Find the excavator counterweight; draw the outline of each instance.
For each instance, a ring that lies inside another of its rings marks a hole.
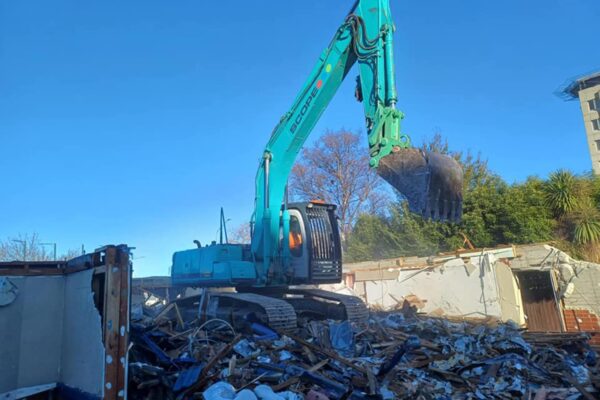
[[[391,153],[380,160],[376,171],[382,178],[403,195],[406,199],[410,210],[434,221],[445,221],[456,222],[460,220],[462,213],[462,198],[463,172],[461,167],[455,159],[449,156],[433,152],[428,152],[415,148],[403,148]]]

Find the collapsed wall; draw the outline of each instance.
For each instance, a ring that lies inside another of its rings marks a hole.
[[[514,271],[552,271],[551,277],[553,278],[554,291],[562,309],[562,314],[564,330],[570,332],[580,331],[593,333],[591,343],[600,345],[600,264],[576,260],[571,257],[566,253],[554,247],[547,245],[529,245],[517,247],[517,253],[518,257],[511,261],[511,266]]]
[[[336,291],[349,291],[361,297],[369,306],[386,310],[400,307],[405,300],[417,307],[418,311],[433,315],[443,316],[483,318],[490,317],[507,321],[512,320],[520,324],[525,323],[516,281],[511,272],[510,267],[503,262],[506,258],[514,257],[514,250],[511,246],[503,248],[465,252],[458,255],[446,255],[431,257],[416,257],[348,264],[344,265],[345,283],[340,285],[324,285],[320,287]]]
[[[533,331],[567,332],[580,331],[592,334],[592,343],[600,345],[600,264],[575,260],[566,253],[546,244],[534,244],[465,251],[428,257],[406,257],[394,259],[344,264],[344,283],[339,285],[322,285],[326,289],[359,295],[371,307],[386,309],[399,308],[405,300],[417,307],[420,312],[432,315],[467,318],[495,318],[505,321],[511,320]]]

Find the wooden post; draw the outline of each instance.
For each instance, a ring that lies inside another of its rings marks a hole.
[[[131,267],[129,261],[129,252],[126,246],[107,246],[105,250],[105,266],[106,270],[105,287],[104,330],[103,334],[105,351],[104,398],[110,400],[125,399],[127,390],[127,352],[129,336],[129,324],[130,290]]]

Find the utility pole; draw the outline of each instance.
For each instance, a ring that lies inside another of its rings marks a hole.
[[[39,244],[43,246],[46,245],[52,245],[53,247],[53,260],[56,261],[57,259],[57,244],[55,243],[41,243]]]
[[[21,243],[23,246],[23,257],[22,261],[26,261],[27,248],[27,244],[25,240],[13,239],[11,240],[14,242]]]

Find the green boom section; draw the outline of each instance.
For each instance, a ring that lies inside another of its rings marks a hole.
[[[377,167],[381,158],[400,148],[409,147],[409,138],[400,134],[400,122],[404,115],[396,109],[396,90],[394,81],[393,44],[394,27],[389,7],[389,0],[358,0],[328,46],[323,52],[291,108],[282,118],[273,131],[262,156],[256,177],[255,210],[252,221],[252,252],[259,285],[282,283],[288,264],[287,242],[289,216],[284,204],[287,181],[296,157],[322,114],[354,64],[358,62],[360,75],[358,92],[363,101],[370,156],[370,166]]]

